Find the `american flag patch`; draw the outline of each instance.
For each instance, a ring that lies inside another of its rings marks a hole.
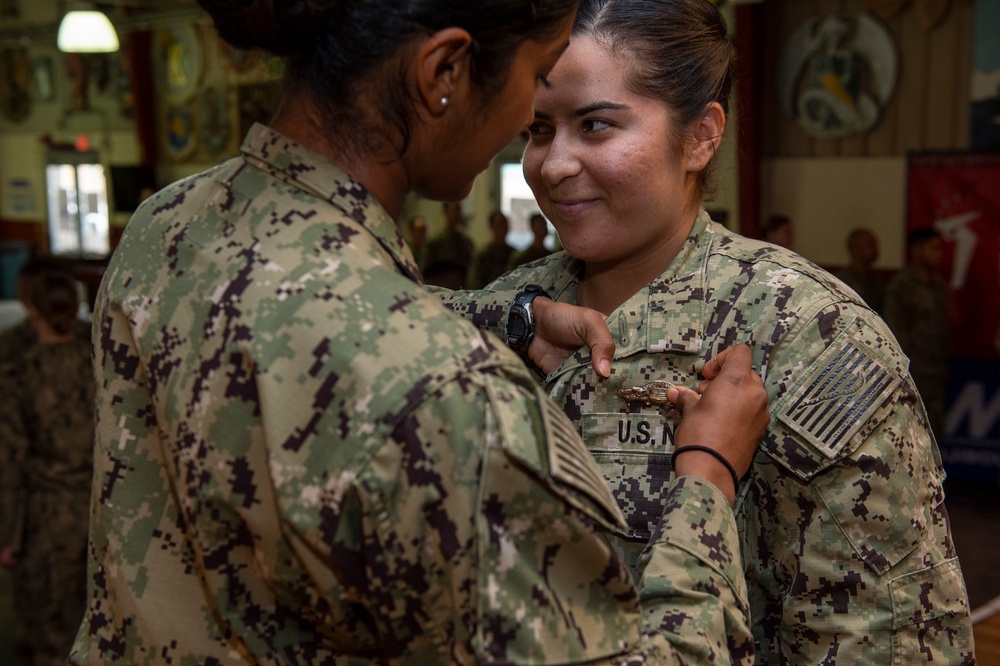
[[[784,407],[779,415],[780,420],[814,444],[824,454],[833,460],[837,455],[893,391],[901,380],[879,360],[851,341],[844,346],[827,350],[784,402]]]

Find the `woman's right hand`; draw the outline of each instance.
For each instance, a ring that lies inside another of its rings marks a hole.
[[[710,447],[729,461],[739,476],[744,476],[751,464],[759,442],[769,423],[768,396],[761,379],[752,366],[752,354],[748,346],[741,344],[724,350],[707,362],[702,371],[705,380],[701,382],[698,392],[682,387],[673,387],[666,395],[682,412],[682,419],[675,433],[674,443],[675,449],[690,445]],[[691,449],[675,457],[675,473],[679,476],[690,474],[705,478],[717,486],[734,503],[736,490],[733,486],[732,476],[722,463],[709,453]]]

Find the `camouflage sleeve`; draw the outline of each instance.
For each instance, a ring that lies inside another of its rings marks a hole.
[[[972,663],[972,634],[966,590],[952,541],[944,503],[943,466],[920,399],[906,370],[906,361],[882,320],[842,304],[834,304],[810,318],[769,362],[768,382],[778,382],[778,399],[772,402],[773,424],[761,445],[774,462],[755,465],[754,508],[745,534],[766,534],[772,553],[797,552],[797,557],[775,561],[773,570],[757,569],[751,576],[777,576],[784,592],[774,616],[760,613],[767,640],[781,645],[782,660],[791,664],[823,664],[834,658],[850,663]],[[755,549],[759,544],[746,542],[744,548]]]
[[[386,510],[386,534],[378,550],[396,574],[425,581],[407,607],[415,611],[395,619],[395,624],[420,622],[422,626],[392,627],[393,635],[456,636],[451,655],[460,654],[464,643],[481,663],[596,664],[753,663],[745,584],[740,571],[734,517],[723,495],[711,485],[691,478],[673,482],[662,521],[644,557],[645,572],[638,588],[597,527],[609,528],[620,516],[604,480],[563,413],[547,399],[499,377],[486,375],[451,384],[407,418],[394,435],[410,465]],[[485,450],[463,456],[469,441],[484,436]],[[432,663],[431,652],[407,652],[416,663]],[[431,543],[449,547],[440,553],[414,545]],[[455,479],[448,494],[441,493],[444,479]],[[452,603],[430,603],[445,598]]]
[[[505,340],[507,319],[510,307],[518,291],[514,290],[491,291],[487,290],[459,290],[453,291],[432,287],[428,288],[440,299],[447,308],[474,324],[478,329],[492,333],[501,339]]]
[[[646,663],[721,663],[750,665],[754,663],[754,649],[746,584],[740,565],[736,527],[727,499],[715,486],[696,477],[682,477],[671,482],[673,486],[665,498],[663,516],[640,560],[640,598],[643,609],[643,644],[648,655]]]

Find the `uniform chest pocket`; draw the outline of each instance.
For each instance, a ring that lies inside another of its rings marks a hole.
[[[669,456],[673,450],[673,435],[675,424],[658,414],[597,413],[584,415],[581,421],[583,438],[609,484],[611,490],[627,521],[628,529],[622,536],[647,541],[655,525],[662,515],[667,485],[674,475]]]

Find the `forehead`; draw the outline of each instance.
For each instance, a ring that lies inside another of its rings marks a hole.
[[[626,92],[624,81],[627,70],[625,60],[615,55],[606,43],[589,36],[577,36],[572,39],[569,45],[547,78],[550,87],[540,86],[539,93],[553,92],[563,95],[574,93],[587,97],[603,96],[616,91]]]

